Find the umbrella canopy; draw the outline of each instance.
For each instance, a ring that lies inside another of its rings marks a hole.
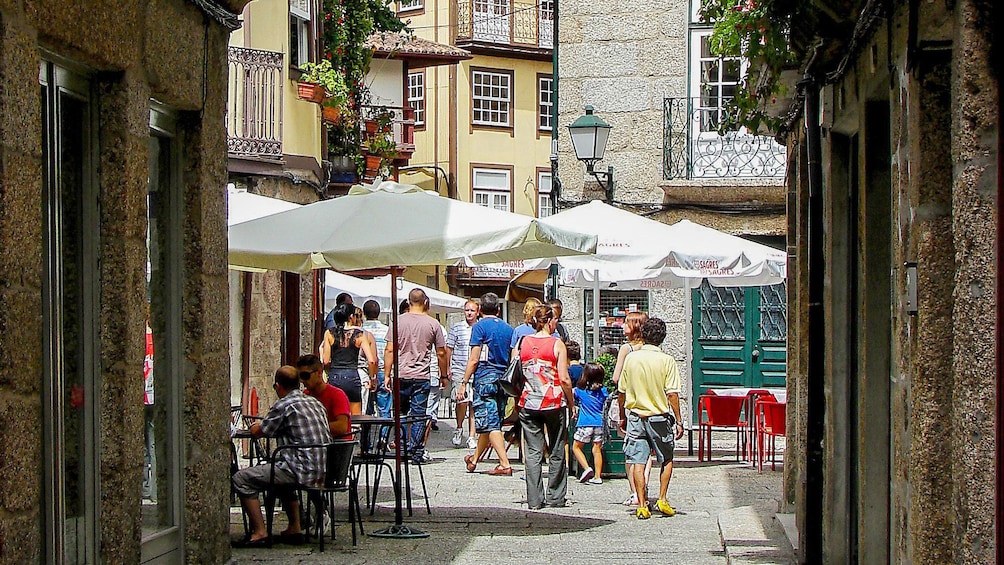
[[[391,276],[387,275],[370,279],[363,279],[334,271],[329,270],[325,272],[325,311],[335,307],[335,297],[342,292],[350,294],[359,307],[368,300],[376,300],[380,305],[382,312],[389,313],[392,308],[390,292],[391,288]],[[398,278],[397,290],[405,294],[413,288],[421,288],[430,299],[430,313],[458,312],[463,310],[466,299]]]
[[[229,188],[227,195],[228,229],[234,225],[299,207],[301,205],[279,199],[249,193],[245,190]],[[266,271],[262,268],[241,268],[234,265],[228,265],[230,269],[260,272]]]
[[[597,238],[574,229],[542,224],[534,218],[496,210],[440,196],[411,185],[383,182],[377,187],[355,185],[345,197],[321,201],[233,226],[230,230],[229,264],[245,267],[273,269],[304,273],[317,268],[356,270],[401,265],[449,265],[467,256],[482,263],[593,252]]]
[[[669,225],[596,201],[541,219],[542,224],[559,228],[573,226],[589,226],[598,236],[596,253],[590,256],[558,257],[560,285],[593,288],[597,282],[614,283],[620,290],[684,287],[696,287],[705,279],[718,286],[754,286],[780,283],[785,279],[786,256],[784,252],[685,220]]]
[[[274,198],[262,196],[250,193],[244,190],[230,189],[227,196],[228,216],[228,227],[265,216],[300,207],[298,204]]]

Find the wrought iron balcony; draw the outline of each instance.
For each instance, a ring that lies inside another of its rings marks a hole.
[[[772,137],[753,134],[743,128],[719,134],[718,128],[725,118],[729,99],[723,98],[697,97],[693,98],[664,98],[664,134],[663,173],[665,179],[735,178],[740,179],[783,179],[786,171],[786,148],[775,141]]]
[[[517,2],[509,0],[457,0],[458,13],[457,46],[466,48],[480,46],[498,46],[515,49],[526,48],[548,51],[553,48],[553,27],[554,19],[553,2],[548,0],[537,2]]]
[[[228,47],[229,75],[227,118],[228,153],[232,156],[279,160],[282,156],[282,75],[283,53],[239,47]]]

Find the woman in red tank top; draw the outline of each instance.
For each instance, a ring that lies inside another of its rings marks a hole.
[[[568,409],[574,405],[571,381],[568,375],[567,351],[563,342],[551,336],[559,320],[551,306],[538,306],[529,321],[536,333],[522,338],[513,354],[519,354],[526,382],[519,400],[519,416],[525,439],[526,453],[525,467],[528,505],[531,509],[540,509],[545,505],[553,507],[565,506],[567,489],[567,469],[565,457],[568,429]],[[548,486],[545,494],[542,476],[542,467],[546,453],[549,465]],[[545,451],[545,429],[548,442]]]

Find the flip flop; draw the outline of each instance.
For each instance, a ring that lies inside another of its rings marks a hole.
[[[477,464],[475,460],[473,455],[466,455],[464,458],[466,465],[467,472],[472,473],[476,470]]]
[[[251,540],[247,538],[240,540],[231,542],[232,547],[237,548],[264,548],[271,547],[273,541],[267,537],[256,540]]]

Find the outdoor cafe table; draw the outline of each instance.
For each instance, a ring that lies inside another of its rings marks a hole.
[[[385,426],[393,428],[395,424],[393,417],[384,417],[372,415],[358,414],[351,416],[351,424],[360,426],[362,436],[368,438],[379,438],[380,434],[374,435],[372,429],[375,425],[381,427]],[[383,464],[388,458],[387,453],[369,451],[374,445],[364,446],[369,442],[362,442],[363,448],[360,459],[366,459],[369,464]],[[406,443],[411,424],[426,421],[430,418],[426,413],[419,415],[407,415],[400,418],[400,422],[402,429],[402,438]],[[407,506],[409,516],[413,514],[412,506],[409,464],[410,465],[409,457],[402,452],[402,462],[404,469],[405,488],[408,489]],[[388,465],[392,472],[391,476],[395,495],[395,503],[400,505],[402,493],[401,476],[394,471],[395,467]],[[374,491],[371,506],[371,515],[375,507],[376,493]],[[423,493],[426,497],[427,510],[431,515],[431,509],[427,494]],[[379,439],[375,442],[379,447]],[[393,456],[389,458],[393,462]]]

